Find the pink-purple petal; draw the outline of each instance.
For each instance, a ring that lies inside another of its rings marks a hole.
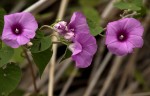
[[[19,36],[17,37],[17,41],[19,45],[23,45],[29,42],[30,40],[30,39],[22,35],[23,36]]]
[[[28,38],[32,38],[35,37],[36,34],[35,31],[30,30],[26,29],[23,29],[23,31],[22,35],[23,35]]]
[[[134,45],[134,47],[141,48],[143,45],[143,40],[141,36],[131,35],[130,35],[128,39],[128,41]]]
[[[79,54],[82,50],[82,47],[80,43],[76,42],[74,43],[69,45],[69,47],[71,50],[73,54],[72,55],[72,56],[75,55]]]
[[[20,25],[21,23],[23,27],[24,26],[25,29],[27,29],[31,30],[36,31],[36,30],[38,27],[37,23],[35,19],[32,14],[27,12],[23,12],[21,16],[22,16],[19,21]]]
[[[116,37],[117,36],[107,35],[106,36],[105,44],[108,44],[118,41]]]
[[[9,46],[13,48],[18,48],[20,46],[16,40],[10,40],[4,39],[3,42]]]
[[[73,56],[72,55],[73,61],[74,59],[76,63],[76,67],[81,68],[85,68],[89,66],[90,66],[90,65],[92,61],[92,57],[93,56],[89,55],[90,54],[84,51],[83,50],[80,54]]]
[[[133,35],[142,36],[144,31],[144,30],[143,26],[138,26],[140,27],[135,28],[130,31],[127,32],[131,35]]]
[[[119,25],[118,22],[115,21],[113,22],[108,23],[108,25],[107,25],[106,33],[108,35],[116,36],[116,34],[118,32],[118,30],[120,30],[120,28],[118,27]],[[117,27],[116,27],[117,26]]]
[[[90,33],[89,28],[87,23],[86,18],[81,12],[74,12],[69,24],[68,25],[69,30],[70,29],[74,29],[74,32],[77,33]]]
[[[123,56],[127,54],[128,54],[128,49],[126,43],[114,42],[109,44],[108,43],[107,47],[109,50],[110,51],[114,54],[118,55]]]
[[[131,29],[137,28],[141,26],[141,23],[137,20],[133,18],[126,18],[122,19],[119,21],[121,25],[122,23],[124,25],[124,29],[129,30],[133,30]]]

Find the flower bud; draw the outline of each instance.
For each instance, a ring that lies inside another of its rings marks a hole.
[[[63,21],[61,21],[57,23],[53,26],[54,30],[58,32],[59,33],[64,33],[62,32],[66,31],[66,26],[67,28],[66,24],[67,26],[67,22]]]

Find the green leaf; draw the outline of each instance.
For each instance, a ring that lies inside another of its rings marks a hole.
[[[46,66],[49,62],[52,55],[52,51],[51,53],[50,48],[47,49],[47,50],[37,53],[32,53],[32,55],[33,59],[37,66],[39,70],[40,76],[42,76],[42,74]]]
[[[4,16],[6,13],[4,9],[2,8],[0,8],[0,35],[1,35],[3,30],[4,24]]]
[[[12,63],[8,63],[8,64],[1,68],[0,69],[0,84],[1,82],[0,87],[0,96],[8,96],[8,94],[12,92],[17,86],[21,78],[21,70],[16,64]]]
[[[87,6],[92,7],[97,6],[100,2],[100,0],[79,0],[79,4],[82,6]]]
[[[48,49],[51,45],[52,44],[51,40],[49,36],[46,37],[37,39],[35,39],[32,41],[33,45],[32,47],[31,45],[31,50],[29,50],[33,53],[36,53],[41,52]]]
[[[84,14],[86,17],[86,18],[91,20],[94,21],[94,22],[99,24],[100,22],[100,16],[97,10],[91,7],[83,7],[82,9]]]
[[[70,56],[71,58],[72,53],[67,47],[64,53],[61,58],[60,62],[64,61],[64,60],[69,58]]]
[[[131,0],[132,4],[134,4],[138,6],[143,6],[143,4],[142,0]]]
[[[12,57],[14,53],[14,49],[11,48],[7,46],[6,46],[1,49],[0,50],[0,66],[1,68],[4,64],[8,63],[8,62]]]
[[[135,70],[134,76],[135,78],[140,84],[145,85],[145,81],[140,71],[139,70]]]
[[[43,38],[44,36],[44,32],[42,32],[42,31],[38,29],[36,32],[36,34],[35,38]]]
[[[95,36],[101,33],[102,31],[103,33],[103,28],[101,27],[93,21],[89,19],[87,19],[88,24],[90,28],[90,31],[93,36]]]
[[[87,19],[87,22],[89,26],[91,34],[94,36],[98,35],[99,34],[103,31],[103,28],[99,26],[100,24],[100,17],[98,12],[96,12],[98,11],[93,8],[89,7],[83,7],[83,12]]]
[[[23,51],[21,47],[17,48],[14,49],[14,54],[11,60],[18,63],[19,64],[23,62],[24,58],[21,54],[22,54]]]
[[[129,9],[135,11],[141,10],[141,8],[135,4],[134,3],[122,2],[118,2],[114,4],[114,6],[122,10],[127,9]]]
[[[25,91],[20,89],[16,89],[7,96],[23,96],[25,93]]]

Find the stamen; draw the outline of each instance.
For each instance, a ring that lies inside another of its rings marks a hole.
[[[120,40],[124,39],[124,35],[120,35],[119,38]]]
[[[15,33],[19,33],[19,31],[16,27],[15,32]]]

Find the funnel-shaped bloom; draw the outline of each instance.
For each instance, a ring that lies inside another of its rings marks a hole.
[[[19,46],[27,44],[30,40],[31,39],[35,36],[35,32],[38,27],[38,25],[35,19],[32,15],[31,13],[25,12],[21,12],[23,13],[18,13],[7,15],[4,16],[4,26],[2,36],[2,38],[1,38],[7,45],[12,47],[13,48],[18,48]]]
[[[106,44],[108,49],[114,54],[122,56],[123,55],[127,55],[128,53],[132,53],[134,47],[135,48],[139,48],[143,46],[143,41],[142,37],[144,29],[139,21],[133,18],[125,18],[117,21],[111,22],[107,25],[106,37],[106,41],[105,44]]]
[[[90,66],[91,62],[92,62],[93,56],[95,53],[97,49],[96,39],[91,35],[86,33],[78,33],[74,39],[73,42],[74,43],[69,46],[73,54],[72,53],[72,58],[76,63],[76,67],[81,68],[85,68],[89,66]]]
[[[72,39],[77,35],[75,34],[82,33],[89,33],[90,32],[89,29],[88,25],[86,21],[86,17],[80,12],[74,12],[72,16],[69,24],[67,26],[67,23],[63,21],[61,21],[55,24],[54,26],[54,30],[58,32],[60,35],[64,36],[64,38],[68,39]]]

